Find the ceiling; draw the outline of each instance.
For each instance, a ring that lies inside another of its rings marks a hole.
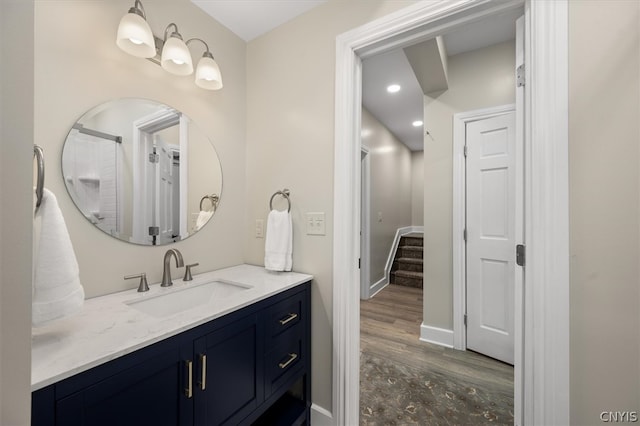
[[[412,121],[423,119],[423,92],[402,48],[375,56],[363,60],[363,93],[363,105],[401,141],[412,151],[423,151],[423,127],[412,127]],[[446,51],[449,56],[476,50],[515,38],[515,20],[521,15],[521,11],[517,10],[509,13],[488,18],[455,31],[442,35]],[[399,84],[402,88],[399,92],[391,94],[385,89],[391,84]]]
[[[327,0],[201,0],[190,0],[223,25],[247,42],[300,15],[315,7],[327,2]]]
[[[402,48],[363,60],[363,105],[401,141],[413,151],[423,151],[423,128],[411,126],[413,121],[423,119],[423,93]],[[247,42],[326,2],[325,0],[190,0],[216,20]],[[491,17],[442,35],[448,56],[471,51],[515,38],[515,21],[522,13],[518,10]],[[396,83],[403,87],[399,92],[392,94],[387,93],[386,86]]]

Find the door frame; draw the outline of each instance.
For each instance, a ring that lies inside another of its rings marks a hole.
[[[467,123],[495,117],[516,110],[515,103],[501,106],[468,111],[454,114],[453,119],[453,205],[452,234],[453,250],[452,254],[453,266],[453,349],[466,350],[466,335],[464,321],[464,315],[466,311],[466,243],[463,234],[466,224],[466,163],[464,153],[464,147],[466,143],[466,127]],[[514,306],[514,317],[522,317],[522,302],[517,300]],[[516,135],[516,144],[523,144],[522,140]],[[516,237],[516,241],[520,243],[521,238]],[[515,362],[513,368],[517,368]]]
[[[147,135],[151,135],[156,132],[175,125],[180,125],[182,115],[173,110],[166,110],[162,109],[134,121],[132,129],[133,139],[132,147],[133,155],[133,193],[138,194],[147,194],[145,187],[145,180],[147,176],[149,164],[147,160],[149,153]],[[149,221],[149,211],[150,207],[145,196],[144,200],[137,197],[133,197],[132,210],[132,242],[142,244],[148,241],[148,236],[145,232],[150,224]],[[180,138],[184,134],[180,131]]]
[[[361,222],[360,271],[360,296],[361,300],[368,300],[371,296],[370,250],[370,149],[366,146],[361,144]]]
[[[362,57],[430,38],[448,28],[524,6],[525,14],[526,99],[525,104],[525,234],[527,238],[527,260],[523,326],[524,334],[523,399],[515,402],[519,414],[515,424],[569,424],[569,307],[568,138],[568,0],[548,2],[509,0],[498,2],[486,0],[444,0],[437,2],[420,2],[340,35],[336,39],[334,186],[333,295],[333,423],[338,424],[357,424],[359,415],[359,288],[346,283],[359,282],[359,243],[361,87]]]

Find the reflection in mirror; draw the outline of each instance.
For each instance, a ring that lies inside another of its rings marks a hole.
[[[166,105],[144,99],[119,99],[99,105],[84,114],[73,126],[66,139],[62,154],[62,171],[66,187],[76,206],[89,221],[106,233],[121,240],[144,245],[162,245],[182,240],[201,229],[213,215],[218,206],[222,188],[222,171],[217,153],[208,138],[182,113]]]

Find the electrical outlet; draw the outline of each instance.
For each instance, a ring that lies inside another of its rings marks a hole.
[[[255,234],[256,238],[264,238],[264,220],[262,219],[256,219],[255,226]]]
[[[306,215],[306,229],[308,235],[325,235],[325,212],[308,212]]]

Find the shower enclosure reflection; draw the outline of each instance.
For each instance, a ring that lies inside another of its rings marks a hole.
[[[88,220],[104,232],[121,240],[144,245],[164,245],[187,238],[202,227],[202,217],[210,218],[211,212],[201,212],[203,196],[214,194],[220,199],[222,187],[222,172],[217,153],[208,138],[202,134],[186,115],[166,105],[143,99],[120,99],[97,106],[82,116],[68,134],[62,153],[62,170],[68,192],[77,207]],[[209,210],[217,207],[207,203]]]

